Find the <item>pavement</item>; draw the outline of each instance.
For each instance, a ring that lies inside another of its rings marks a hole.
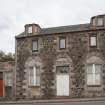
[[[73,102],[91,102],[89,101],[93,102],[91,101],[95,102],[93,101],[97,102],[95,101],[100,102],[102,101],[105,102],[105,97],[100,97],[102,98],[79,98],[65,99],[56,99],[42,100],[34,100],[28,101],[24,100],[18,101],[2,101],[1,100],[0,105],[5,104],[28,104],[41,103],[60,103]]]

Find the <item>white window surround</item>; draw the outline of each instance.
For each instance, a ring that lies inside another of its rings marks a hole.
[[[103,26],[103,18],[99,17],[98,19],[97,17],[97,23],[96,21],[97,25],[98,26]]]
[[[28,33],[32,33],[32,26],[29,26],[28,29]]]
[[[101,85],[101,65],[99,64],[89,64],[87,67],[87,85]]]
[[[61,49],[65,49],[66,47],[66,38],[64,37],[65,38],[62,37],[60,38],[59,39],[59,48]]]
[[[29,70],[29,86],[39,86],[40,84],[40,77],[39,70],[37,70],[37,68],[35,66],[33,67]]]
[[[97,36],[95,35],[91,35],[90,38],[90,46],[92,47],[97,46]]]
[[[38,40],[33,40],[32,43],[32,49],[33,51],[37,51],[38,49]]]

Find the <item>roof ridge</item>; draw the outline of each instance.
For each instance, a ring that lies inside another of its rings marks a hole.
[[[45,29],[51,29],[54,28],[52,29],[56,28],[67,27],[77,26],[82,25],[89,25],[91,23],[86,23],[84,24],[79,24],[67,25],[61,26],[49,27],[42,28],[42,30]]]

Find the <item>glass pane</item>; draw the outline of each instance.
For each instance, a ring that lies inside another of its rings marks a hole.
[[[34,71],[32,70],[30,70],[30,77],[34,77]]]
[[[38,41],[36,40],[37,41],[33,41],[33,50],[38,50]]]
[[[65,48],[65,41],[66,39],[65,38],[61,38],[60,41],[60,48]]]
[[[96,36],[91,36],[90,39],[90,45],[92,46],[96,46]]]
[[[12,86],[12,73],[5,73],[5,86]]]
[[[35,77],[37,78],[36,85],[38,85],[39,87],[40,83],[40,76]]]
[[[102,26],[103,24],[103,18],[98,18],[97,21],[97,26]]]
[[[101,65],[97,64],[95,66],[95,72],[96,74],[100,74],[101,70]]]
[[[60,74],[65,73],[69,73],[69,66],[57,66],[56,70],[58,75],[60,72]]]
[[[34,85],[36,85],[37,78],[36,77],[37,70],[36,67],[33,67],[34,75]]]
[[[88,74],[92,74],[93,72],[92,73],[93,64],[89,65],[87,67],[87,72]]]
[[[40,83],[40,70],[39,70],[35,67],[34,67],[30,69],[29,74],[29,85],[36,86],[38,85],[39,87]]]
[[[30,69],[29,74],[29,85],[34,85],[34,70],[32,69]]]
[[[38,32],[38,27],[35,27],[34,30],[36,32]]]
[[[38,76],[40,76],[40,70],[38,68],[36,74]]]
[[[87,77],[87,85],[93,85],[93,75],[92,74],[88,74]]]
[[[30,85],[34,85],[34,81],[33,77],[30,77]]]
[[[95,85],[100,85],[100,75],[98,74],[96,75],[95,76]]]
[[[28,28],[28,33],[32,33],[32,26],[31,26],[29,27]]]

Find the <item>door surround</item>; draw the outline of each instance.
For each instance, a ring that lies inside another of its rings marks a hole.
[[[70,78],[69,73],[70,69],[69,71],[69,66],[67,65],[65,66],[56,66],[56,96],[59,97],[66,97],[70,96]]]

